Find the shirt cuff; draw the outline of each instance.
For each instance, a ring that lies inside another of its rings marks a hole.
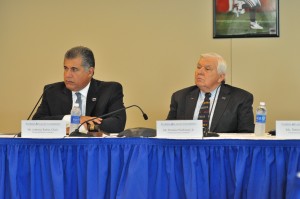
[[[67,122],[66,123],[67,127],[66,125],[67,128],[70,127],[71,115],[65,115],[62,120]]]

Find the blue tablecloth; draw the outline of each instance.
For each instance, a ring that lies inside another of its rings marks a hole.
[[[206,140],[175,140],[143,138],[111,138],[49,139],[0,138],[0,198],[115,198],[141,199],[146,198],[164,198],[177,199],[191,198],[234,199],[249,198],[253,199],[260,198],[300,198],[300,183],[297,174],[300,170],[300,140],[232,140],[228,139]]]

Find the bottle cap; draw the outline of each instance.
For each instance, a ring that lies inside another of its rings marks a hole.
[[[261,107],[262,106],[265,106],[265,102],[260,102]]]

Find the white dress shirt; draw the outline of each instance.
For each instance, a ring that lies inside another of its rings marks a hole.
[[[214,112],[217,102],[218,96],[220,91],[220,87],[219,85],[216,89],[211,92],[210,102],[209,122],[209,128],[211,125],[211,121],[213,117]],[[196,106],[193,118],[193,120],[198,120],[198,118],[199,112],[205,97],[205,93],[201,91],[199,94],[199,95]]]
[[[85,116],[86,112],[86,108],[87,94],[90,86],[90,82],[86,87],[79,91],[76,91],[79,92],[80,92],[81,96],[82,104],[82,114],[80,115]],[[63,118],[64,122],[65,120],[67,124],[67,127],[70,127],[70,123],[71,115],[65,115]],[[76,103],[77,97],[75,93],[76,93],[76,92],[72,91],[72,106],[73,108],[75,101]],[[80,131],[83,132],[87,132],[87,131],[83,125],[80,127]]]

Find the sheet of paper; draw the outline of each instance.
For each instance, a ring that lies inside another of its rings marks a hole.
[[[202,120],[166,120],[164,121],[156,121],[156,125],[157,135],[158,138],[165,138],[184,139],[202,139],[203,137],[203,133]]]
[[[21,137],[26,138],[62,138],[67,135],[66,134],[66,122],[62,120],[22,120],[21,123]]]

